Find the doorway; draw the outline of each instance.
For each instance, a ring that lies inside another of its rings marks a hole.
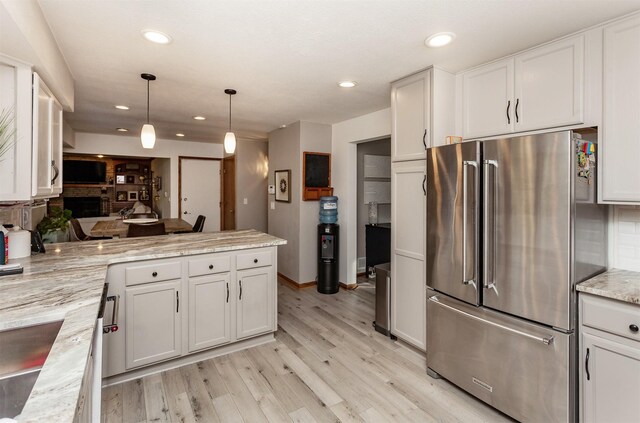
[[[236,157],[234,156],[225,157],[222,161],[223,171],[223,195],[222,230],[236,230],[236,192],[235,188],[236,182]]]
[[[193,226],[199,214],[205,216],[205,221],[203,232],[212,232],[219,231],[221,226],[221,170],[220,159],[192,157],[179,157],[178,169],[179,183],[179,216]]]

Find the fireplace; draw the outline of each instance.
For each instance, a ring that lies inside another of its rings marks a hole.
[[[64,208],[72,211],[72,217],[76,218],[89,217],[97,217],[102,215],[101,210],[101,197],[64,197]]]

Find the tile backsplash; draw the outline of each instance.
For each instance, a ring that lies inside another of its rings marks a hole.
[[[610,229],[611,233],[610,240],[610,259],[609,263],[610,267],[636,271],[640,271],[640,206],[613,206],[612,211]]]

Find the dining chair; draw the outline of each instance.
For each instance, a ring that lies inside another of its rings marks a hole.
[[[72,240],[75,241],[85,241],[95,239],[90,236],[86,235],[83,230],[79,221],[75,218],[71,218],[70,221],[71,230],[72,234]]]
[[[193,227],[193,232],[202,232],[204,225],[204,224],[206,217],[203,215],[199,215],[197,218],[195,223]]]
[[[159,223],[147,224],[128,224],[127,237],[139,237],[160,235],[164,235],[166,234],[164,221]]]

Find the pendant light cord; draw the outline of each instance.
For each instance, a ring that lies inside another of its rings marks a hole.
[[[149,100],[150,96],[149,94],[150,90],[150,85],[149,87],[150,80],[147,79],[147,116],[147,124],[149,124],[149,104],[150,104]]]
[[[231,132],[231,99],[232,95],[230,93],[229,95],[229,132]]]

